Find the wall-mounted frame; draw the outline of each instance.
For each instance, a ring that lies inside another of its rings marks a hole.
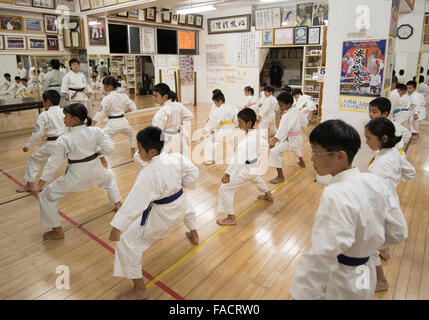
[[[294,43],[294,29],[293,27],[290,27],[286,28],[278,28],[274,29],[274,44],[275,46],[280,45],[293,45]]]
[[[15,32],[22,32],[23,30],[23,18],[19,16],[4,15],[0,15],[0,31]]]
[[[90,5],[92,10],[93,9],[102,8],[103,6],[103,0],[90,0]]]
[[[6,35],[4,36],[5,40],[5,45],[4,45],[6,50],[26,50],[26,40],[24,36],[8,36]]]
[[[195,26],[201,28],[203,27],[203,15],[194,15],[195,17]]]
[[[59,51],[59,42],[58,35],[47,35],[46,37],[47,43],[47,47],[48,51]]]
[[[55,9],[55,5],[54,0],[33,0],[32,3],[33,3],[32,6],[35,7],[46,8],[51,9]]]
[[[306,27],[295,27],[295,45],[305,45],[307,44],[308,28],[308,27],[304,26]]]
[[[0,50],[4,50],[5,49],[4,44],[4,39],[3,35],[0,35]]]
[[[26,6],[30,6],[31,8],[32,4],[32,0],[15,0],[15,5]]]
[[[274,7],[272,8],[256,9],[254,13],[255,15],[255,28],[258,30],[268,29],[275,28],[280,28],[281,26],[281,21],[282,17],[281,12],[281,8],[279,7]]]
[[[179,15],[177,13],[173,12],[172,14],[171,12],[171,24],[176,25],[178,25]]]
[[[235,32],[246,32],[250,31],[251,25],[251,14],[242,15],[223,17],[215,18],[207,20],[208,28],[208,34],[234,33]]]
[[[148,21],[155,21],[156,17],[156,7],[150,7],[145,9],[145,20]]]
[[[179,14],[179,18],[178,23],[181,25],[186,25],[187,23],[187,16],[185,15]]]
[[[88,0],[79,0],[80,6],[80,10],[83,11],[90,10],[91,8],[90,1]]]
[[[138,20],[143,21],[145,21],[145,10],[143,9],[139,9],[138,12]]]
[[[103,5],[106,6],[116,5],[117,4],[117,0],[103,0]]]
[[[83,42],[82,23],[80,18],[70,17],[67,22],[64,18],[60,22],[63,26],[62,31],[63,29],[63,36],[64,48],[83,48]]]
[[[130,10],[128,16],[129,19],[133,19],[138,20],[139,16],[138,10]]]
[[[42,19],[28,18],[24,18],[24,30],[25,32],[34,33],[43,33],[44,31],[43,21]]]
[[[56,0],[56,10],[61,9],[60,6],[62,6],[67,7],[70,12],[74,12],[75,10],[75,5],[74,0]]]
[[[264,29],[266,30],[262,30],[262,46],[273,46],[273,38],[274,29]]]
[[[321,28],[319,27],[309,27],[308,30],[308,44],[320,44],[320,38]]]
[[[171,12],[167,9],[162,9],[162,22],[171,23]]]
[[[121,17],[129,18],[128,17],[128,11],[124,11],[122,12],[118,12],[117,11],[116,16]]]
[[[46,33],[53,34],[57,34],[58,32],[57,16],[45,14],[44,17],[45,34]]]
[[[105,18],[95,17],[89,16],[87,17],[88,29],[88,37],[89,45],[92,46],[107,46],[106,26],[106,22]]]
[[[187,25],[192,26],[196,25],[195,24],[195,16],[193,14],[189,14],[188,16],[187,14]]]
[[[27,39],[27,46],[28,50],[47,50],[46,43],[46,37],[42,37],[28,36]]]

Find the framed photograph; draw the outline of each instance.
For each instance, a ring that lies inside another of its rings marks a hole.
[[[48,35],[46,36],[47,40],[47,45],[48,51],[59,51],[59,43],[58,36],[56,35]]]
[[[109,6],[117,4],[117,0],[103,0],[104,7],[105,6]]]
[[[61,22],[63,25],[63,37],[64,47],[67,48],[82,48],[83,46],[82,27],[81,19],[80,18],[70,17],[67,22],[64,18]]]
[[[327,25],[328,23],[328,11],[329,5],[327,4],[315,4],[313,7],[313,26],[320,26]]]
[[[291,27],[295,26],[296,22],[296,9],[294,8],[283,8],[282,11],[282,27]]]
[[[5,49],[10,50],[25,50],[26,48],[26,41],[24,36],[5,36],[7,35],[4,36],[5,40]]]
[[[106,25],[105,18],[93,17],[88,16],[87,18],[88,24],[88,33],[89,45],[94,46],[107,46],[106,27]]]
[[[202,28],[203,26],[203,15],[195,15],[195,26],[198,27]]]
[[[155,22],[158,23],[162,23],[162,14],[160,8],[158,8],[156,9]]]
[[[295,27],[295,45],[303,45],[307,44],[308,27]]]
[[[32,6],[32,0],[15,0],[15,4],[17,5],[26,6]]]
[[[57,10],[63,8],[63,9],[68,8],[68,10],[72,12],[76,10],[75,9],[74,0],[56,0],[56,8]]]
[[[273,44],[273,29],[262,30],[262,45],[265,46],[272,46]]]
[[[27,37],[27,46],[28,50],[46,50],[46,38],[44,37],[34,37],[30,36],[32,37]]]
[[[311,2],[307,3],[297,4],[296,15],[296,26],[304,26],[311,27],[312,25],[313,4],[314,3]]]
[[[281,26],[281,8],[279,7],[275,7],[273,8],[256,9],[255,12],[255,27],[258,31],[259,30],[274,28],[280,28]]]
[[[179,17],[178,23],[182,25],[186,25],[187,17],[188,16],[180,14]]]
[[[167,9],[163,9],[162,14],[162,22],[165,22],[170,23],[171,21],[171,14],[169,10]]]
[[[178,24],[179,16],[178,14],[174,12],[174,13],[171,14],[171,24],[176,25]]]
[[[103,7],[103,0],[90,0],[90,3],[91,9],[94,9]]]
[[[55,5],[54,0],[33,0],[33,7],[38,7],[42,8],[55,9]]]
[[[91,8],[90,1],[88,0],[81,0],[79,1],[80,3],[80,7],[81,11],[83,11],[90,10]]]
[[[244,15],[232,16],[215,18],[207,20],[208,28],[208,34],[232,33],[237,32],[246,32],[250,31],[251,25],[251,16],[249,13]]]
[[[138,19],[141,21],[145,21],[145,10],[143,9],[139,9],[138,12]]]
[[[3,35],[0,35],[0,50],[4,50],[5,49],[4,46],[4,39]]]
[[[24,18],[24,30],[25,32],[36,33],[43,33],[44,31],[43,24],[43,20],[41,19],[30,19]]]
[[[187,25],[193,26],[195,23],[195,19],[194,15],[190,14],[188,15],[187,16]]]
[[[311,27],[309,28],[308,29],[308,44],[320,44],[320,34],[321,28],[319,27]]]
[[[128,18],[128,11],[123,11],[125,12],[118,12],[116,15],[120,17],[124,17]]]
[[[16,16],[5,16],[1,15],[0,18],[0,30],[2,31],[19,32],[23,31],[23,21],[22,17]]]
[[[138,10],[130,10],[129,13],[128,18],[131,19],[138,19],[139,15]]]
[[[50,33],[57,34],[58,32],[57,16],[53,15],[44,15],[44,19],[45,33]]]
[[[155,21],[156,15],[156,7],[149,7],[151,8],[146,8],[145,13],[145,20],[150,21]]]
[[[279,28],[274,30],[274,45],[293,45],[294,43],[294,29],[295,28],[292,27],[288,28]]]

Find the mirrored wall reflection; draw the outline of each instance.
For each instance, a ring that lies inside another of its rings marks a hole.
[[[405,83],[411,80],[416,76],[418,65],[419,53],[398,53],[395,58],[395,65],[394,70],[396,71],[396,75],[400,83]],[[427,69],[427,63],[425,68]]]

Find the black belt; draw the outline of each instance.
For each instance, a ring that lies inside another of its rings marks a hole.
[[[85,88],[69,88],[69,90],[75,91],[71,98],[73,99],[76,95],[78,92],[84,92],[85,90]]]
[[[49,85],[49,87],[60,87],[61,85],[62,84],[58,84],[54,85]]]
[[[47,141],[54,141],[58,139],[58,137],[47,137]]]
[[[83,159],[77,160],[72,160],[68,159],[68,163],[71,164],[87,162],[91,161],[97,158],[98,156],[98,154],[96,153],[92,155]]]
[[[341,254],[337,256],[337,258],[338,262],[344,265],[351,266],[357,266],[365,264],[369,259],[369,257],[359,258],[349,257],[342,254]]]
[[[117,116],[108,116],[108,119],[114,119],[123,118],[124,116],[124,114]]]

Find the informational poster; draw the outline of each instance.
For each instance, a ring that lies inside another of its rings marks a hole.
[[[257,32],[250,32],[248,33],[242,33],[239,35],[238,50],[238,67],[242,67],[259,68],[258,62],[257,49]]]
[[[343,43],[340,89],[340,94],[344,95],[363,96],[367,96],[372,97],[381,96],[383,89],[383,82],[385,71],[386,40],[366,40],[362,41],[347,41]]]
[[[207,44],[207,84],[208,88],[215,88],[222,87],[225,82],[225,43],[220,43],[218,44]]]
[[[246,72],[244,72],[237,70],[226,70],[225,75],[225,82],[229,84],[246,84],[247,81]]]
[[[180,74],[181,82],[184,83],[193,81],[194,69],[194,61],[192,56],[180,56],[179,59],[180,70]]]
[[[255,10],[255,26],[257,30],[265,29],[280,28],[280,27],[282,23],[281,9],[282,8],[279,7],[275,8],[259,9]]]
[[[340,111],[357,112],[364,113],[368,113],[369,108],[369,104],[373,99],[374,98],[367,97],[345,96],[340,96]]]
[[[140,47],[141,45],[140,51],[141,53],[146,54],[156,53],[155,42],[155,28],[149,27],[140,27]]]
[[[394,60],[393,51],[395,47],[395,44],[396,38],[389,38],[387,44],[387,49],[385,63],[385,73],[383,89],[383,97],[387,97],[388,94],[390,90],[392,80],[394,64]]]

